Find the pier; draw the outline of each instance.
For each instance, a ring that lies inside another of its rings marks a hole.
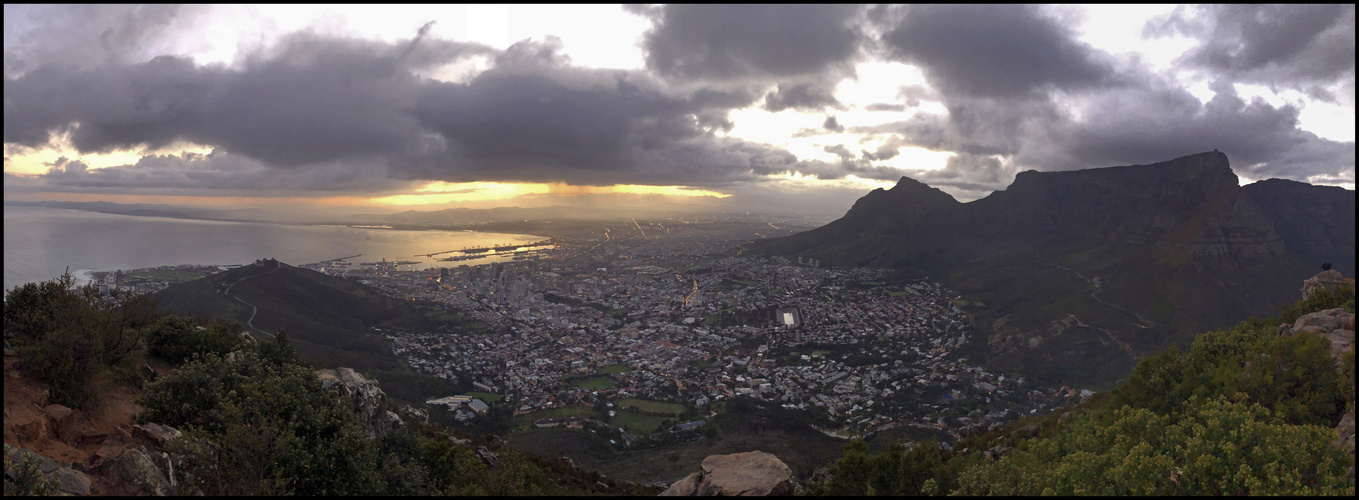
[[[442,254],[460,252],[464,254],[479,254],[491,251],[502,252],[516,250],[523,248],[530,248],[551,245],[551,239],[529,243],[500,245],[496,246],[473,248],[467,248],[456,250],[452,250],[427,254],[416,254],[415,256],[433,257]]]

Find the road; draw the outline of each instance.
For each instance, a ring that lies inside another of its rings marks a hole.
[[[232,298],[252,308],[252,313],[250,317],[247,321],[247,326],[254,330],[271,338],[276,338],[275,334],[265,331],[253,326],[253,320],[257,313],[257,307],[237,297],[230,295],[231,288],[243,281],[279,270],[281,267],[276,261],[276,267],[270,270],[243,278],[229,285],[223,293]]]

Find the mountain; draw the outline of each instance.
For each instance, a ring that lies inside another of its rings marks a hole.
[[[421,401],[428,395],[456,390],[441,378],[414,373],[392,353],[388,339],[373,332],[372,327],[427,328],[431,331],[449,324],[460,325],[460,318],[432,306],[393,299],[364,284],[269,260],[261,260],[253,264],[169,287],[156,293],[154,297],[161,308],[177,315],[214,319],[223,318],[238,322],[252,333],[286,331],[299,353],[324,365],[352,367],[381,380],[389,395],[404,401]]]
[[[761,254],[818,259],[825,265],[890,267],[945,283],[969,301],[964,308],[984,339],[978,353],[1000,369],[1015,369],[1050,382],[1105,386],[1126,374],[1138,357],[1173,343],[1186,344],[1194,332],[1219,328],[1252,316],[1264,316],[1291,299],[1293,285],[1314,273],[1323,261],[1344,274],[1355,273],[1355,196],[1352,190],[1273,179],[1241,187],[1224,153],[1213,151],[1153,164],[1058,172],[1022,171],[1007,189],[964,204],[941,191],[905,177],[891,190],[876,189],[856,202],[843,218],[811,231],[753,243],[750,250]]]

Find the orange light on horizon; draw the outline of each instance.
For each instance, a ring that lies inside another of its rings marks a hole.
[[[656,194],[667,196],[727,198],[730,194],[708,190],[696,189],[685,186],[620,185],[602,186],[571,185],[563,183],[517,183],[483,182],[452,183],[441,181],[433,181],[418,189],[416,194],[405,194],[373,198],[373,202],[382,205],[410,205],[439,204],[494,200],[533,195],[564,196],[574,196],[590,194]]]

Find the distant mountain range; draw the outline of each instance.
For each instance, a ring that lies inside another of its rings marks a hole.
[[[889,267],[942,281],[969,301],[963,306],[984,338],[977,348],[994,366],[1018,370],[1048,381],[1105,386],[1129,372],[1136,357],[1192,338],[1192,333],[1233,324],[1251,316],[1263,316],[1295,298],[1296,283],[1316,273],[1324,261],[1349,277],[1355,272],[1355,191],[1276,179],[1240,186],[1225,154],[1213,151],[1153,164],[1059,172],[1022,171],[1007,189],[969,203],[960,203],[944,192],[904,176],[892,190],[876,189],[857,201],[843,218],[811,231],[755,242],[750,250],[759,254],[820,259],[823,265]]]

